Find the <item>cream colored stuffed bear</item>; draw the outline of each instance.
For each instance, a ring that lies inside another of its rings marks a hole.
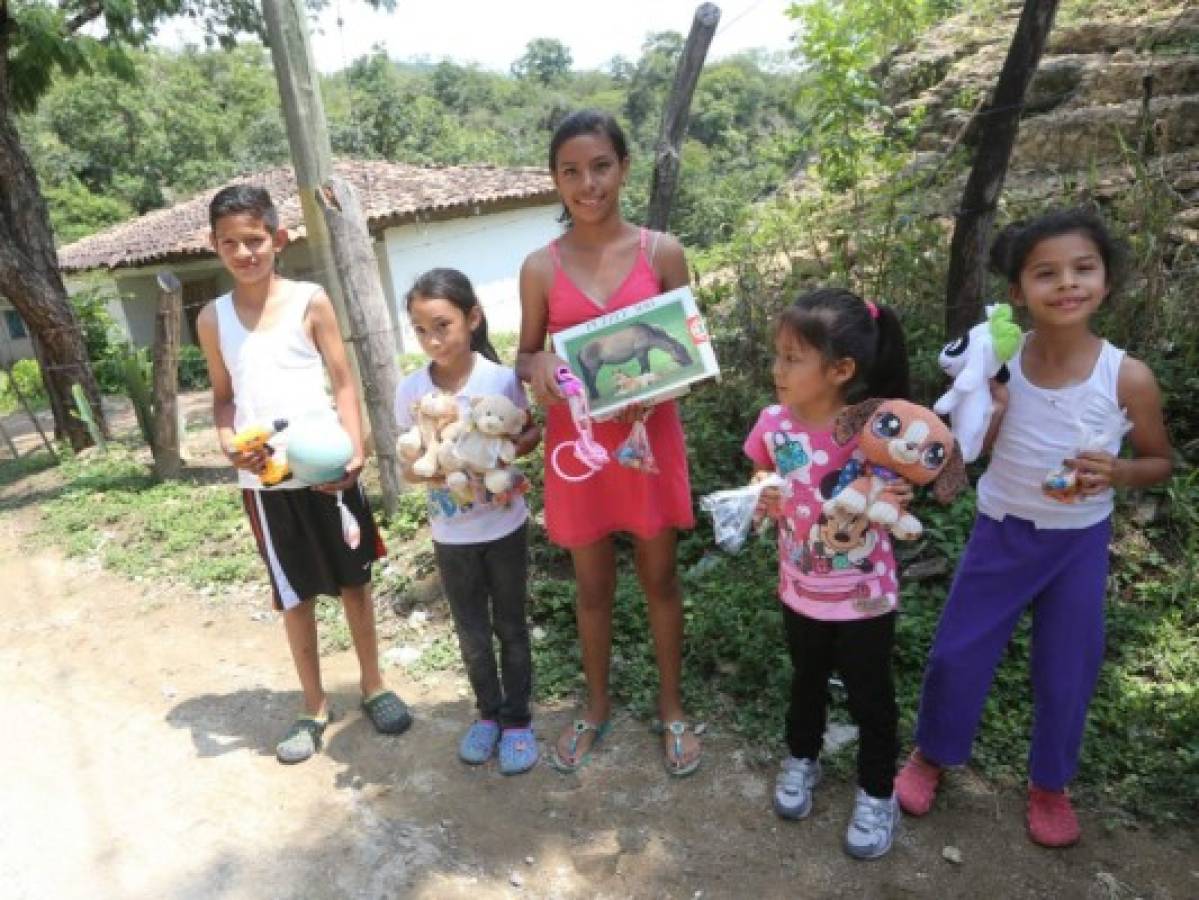
[[[422,478],[432,478],[438,471],[439,452],[445,433],[459,418],[457,401],[453,395],[440,391],[434,391],[420,398],[415,405],[415,424],[398,439],[397,448],[402,458],[412,462],[411,469],[414,474]]]
[[[482,474],[485,488],[493,494],[502,494],[512,487],[516,478],[507,467],[515,458],[515,445],[512,439],[523,431],[528,415],[508,398],[502,395],[486,395],[473,399],[466,417],[449,431],[453,435],[452,454],[466,471],[449,471],[446,481],[451,490],[461,491],[468,480],[467,472]]]

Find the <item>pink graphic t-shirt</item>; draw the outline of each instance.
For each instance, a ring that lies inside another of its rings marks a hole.
[[[775,404],[763,410],[742,449],[757,466],[774,470],[786,480],[779,530],[779,595],[782,602],[796,612],[817,620],[843,621],[869,618],[893,611],[898,603],[897,569],[889,532],[861,516],[825,515],[822,505],[860,473],[862,462],[855,440],[843,446],[836,443],[830,430],[815,430],[793,419],[785,407]]]

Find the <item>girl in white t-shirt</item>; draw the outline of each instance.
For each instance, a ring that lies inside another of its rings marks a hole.
[[[500,772],[510,775],[528,771],[539,759],[530,717],[531,659],[525,608],[527,597],[527,508],[518,491],[502,498],[488,493],[480,481],[473,484],[474,498],[463,503],[441,483],[428,481],[429,515],[440,578],[453,615],[465,667],[475,695],[480,716],[470,727],[459,744],[459,757],[469,764],[483,764],[498,751]],[[501,365],[488,337],[485,317],[469,279],[456,269],[433,269],[417,278],[406,297],[407,313],[422,348],[431,360],[427,366],[409,375],[397,388],[396,415],[401,432],[412,426],[414,404],[436,389],[455,395],[463,413],[473,397],[501,394],[527,409],[525,393],[512,370]],[[540,428],[529,420],[515,441],[517,457],[530,452],[540,440]],[[497,671],[492,632],[500,641],[500,665]],[[407,467],[407,480],[420,481]]]

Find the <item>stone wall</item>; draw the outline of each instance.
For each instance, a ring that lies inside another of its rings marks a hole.
[[[1098,197],[1113,197],[1137,178],[1137,162],[1153,167],[1177,196],[1179,208],[1171,231],[1179,240],[1199,245],[1199,5],[1192,2],[1147,0],[1130,13],[1128,4],[1087,4],[1090,17],[1083,20],[1077,4],[1064,3],[1046,53],[1029,90],[1008,181],[1008,193],[1044,191],[1046,178],[1061,183],[1083,183]],[[901,119],[920,113],[919,162],[933,166],[953,148],[973,145],[978,118],[1003,63],[1022,4],[1007,3],[987,19],[959,15],[922,36],[916,46],[891,58],[883,71],[884,98]]]

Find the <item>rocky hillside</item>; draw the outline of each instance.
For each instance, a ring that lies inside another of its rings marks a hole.
[[[1063,5],[1029,95],[1004,193],[1008,200],[1049,194],[1091,196],[1105,201],[1116,200],[1147,168],[1171,192],[1169,235],[1177,242],[1199,248],[1199,3],[1146,0],[1142,2],[1067,2]],[[993,14],[953,17],[922,37],[917,46],[890,59],[884,72],[885,99],[901,119],[920,115],[917,165],[930,168],[946,165],[956,147],[972,145],[977,131],[977,113],[993,85],[1004,60],[1021,4],[1004,2]],[[943,187],[945,200],[952,203],[965,177],[963,171]]]

